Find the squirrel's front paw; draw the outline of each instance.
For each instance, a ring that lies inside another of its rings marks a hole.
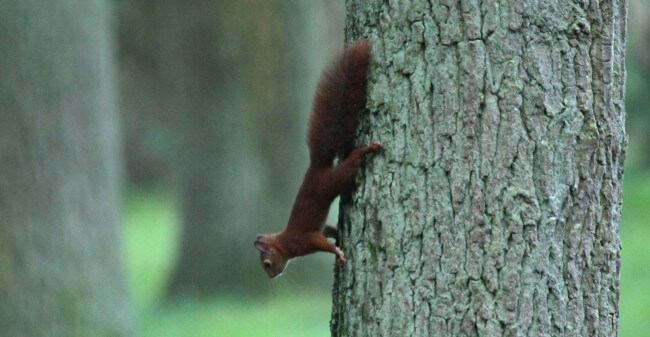
[[[346,260],[343,252],[340,248],[336,247],[336,252],[335,250],[336,258],[336,264],[340,266],[344,264]]]

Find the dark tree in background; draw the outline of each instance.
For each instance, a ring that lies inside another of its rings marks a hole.
[[[254,146],[254,155],[262,166],[260,172],[261,199],[257,206],[265,223],[256,224],[262,231],[282,226],[286,221],[304,169],[307,165],[308,154],[304,136],[311,97],[308,89],[314,85],[307,81],[309,69],[309,50],[305,46],[311,46],[314,41],[308,41],[309,34],[305,31],[309,25],[307,16],[310,5],[288,0],[259,1],[250,0],[235,2],[239,4],[232,14],[244,20],[244,26],[231,33],[241,41],[235,48],[239,50],[239,61],[234,63],[240,70],[237,75],[242,83],[242,95],[246,101],[243,106],[243,110],[246,115]]]
[[[109,7],[105,1],[93,0],[45,1],[24,0],[0,2],[0,298],[0,335],[9,337],[130,336],[130,313],[125,287],[117,226],[119,219],[119,133],[113,77],[113,49]]]
[[[638,63],[641,70],[650,75],[650,23],[647,19],[650,14],[650,4],[644,0],[630,0],[630,17],[631,31],[635,34],[631,34],[629,42],[631,54],[630,56]]]
[[[182,117],[180,159],[180,197],[182,205],[182,232],[180,256],[172,280],[171,293],[192,291],[203,292],[244,283],[254,271],[253,266],[244,259],[249,248],[247,235],[253,235],[252,223],[257,217],[256,197],[260,183],[256,173],[260,162],[253,157],[245,119],[246,97],[242,87],[242,80],[237,66],[244,55],[239,51],[245,42],[237,32],[249,23],[236,12],[237,1],[223,1],[201,0],[189,4],[184,1],[172,1],[172,12],[175,16],[170,23],[169,35],[173,36],[169,60],[174,78],[175,103],[173,107]]]
[[[169,185],[173,180],[173,174],[175,166],[174,157],[179,135],[174,127],[179,122],[179,116],[172,110],[173,86],[174,80],[172,76],[166,77],[163,70],[166,69],[165,58],[169,51],[169,24],[174,15],[170,6],[171,0],[150,1],[146,0],[115,0],[118,42],[119,92],[120,110],[122,114],[123,125],[124,151],[127,183],[131,186],[148,187]]]
[[[630,33],[628,45],[629,54],[628,61],[630,68],[628,74],[628,78],[630,83],[628,92],[626,92],[626,100],[628,116],[627,120],[628,132],[634,140],[633,144],[638,147],[643,156],[644,161],[640,163],[643,169],[650,169],[650,134],[648,130],[650,127],[650,106],[647,93],[650,91],[650,63],[650,22],[647,17],[650,17],[650,3],[645,0],[630,0]]]
[[[380,140],[385,151],[369,162],[348,205],[344,207],[342,242],[348,261],[338,272],[334,293],[333,336],[614,336],[618,335],[620,250],[619,231],[626,138],[624,127],[624,97],[626,24],[626,1],[482,1],[395,1],[347,0],[347,41],[368,37],[373,51],[368,100],[369,114],[362,127],[360,143]]]

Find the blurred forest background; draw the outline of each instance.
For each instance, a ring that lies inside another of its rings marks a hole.
[[[333,258],[323,253],[294,261],[281,278],[269,280],[260,265],[258,253],[252,243],[257,234],[278,231],[284,227],[308,162],[305,136],[312,98],[321,69],[343,45],[343,1],[263,1],[165,0],[153,2],[118,0],[117,8],[119,82],[127,182],[124,197],[124,229],[125,255],[137,320],[136,325],[141,336],[329,336]]]
[[[317,254],[294,261],[282,277],[270,281],[259,265],[258,254],[252,244],[256,234],[283,229],[308,161],[305,133],[313,92],[322,67],[343,46],[344,2],[332,0],[295,1],[283,0],[158,0],[107,0],[110,23],[114,59],[108,71],[113,78],[121,119],[123,167],[121,246],[136,332],[140,336],[329,336],[333,258],[330,254]],[[650,222],[647,208],[650,202],[650,4],[647,0],[630,0],[626,98],[629,141],[624,187],[624,207],[622,223],[621,337],[644,336],[650,329],[650,260]],[[87,17],[90,25],[104,23]],[[0,59],[0,67],[14,66]],[[330,223],[336,223],[336,214],[330,214]]]

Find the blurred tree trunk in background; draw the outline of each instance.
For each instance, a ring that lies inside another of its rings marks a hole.
[[[423,0],[398,3],[364,0],[347,2],[347,39],[369,38],[373,51],[368,107],[371,113],[362,123],[360,144],[379,139],[386,150],[368,163],[350,202],[343,209],[342,246],[349,261],[337,271],[332,322],[332,336],[617,336],[620,254],[619,230],[626,137],[624,129],[624,62],[626,1],[574,2],[482,2],[435,2]]]
[[[242,81],[242,94],[246,100],[244,108],[255,145],[254,154],[260,160],[262,176],[260,182],[262,199],[257,205],[263,223],[256,224],[261,231],[278,229],[285,224],[301,179],[308,164],[308,154],[305,139],[304,127],[307,123],[311,94],[308,90],[310,86],[307,80],[309,50],[304,47],[309,45],[304,33],[307,28],[307,5],[288,0],[277,0],[267,1],[248,0],[239,2],[232,14],[244,20],[246,27],[229,32],[239,40],[237,48],[241,54],[237,66],[240,70],[239,76]]]
[[[23,0],[0,3],[0,279],[0,335],[10,337],[131,336],[131,313],[124,282],[118,231],[119,211],[119,132],[113,78],[113,48],[110,19],[110,8],[105,1],[45,1]]]
[[[650,19],[650,3],[646,0],[630,0],[629,22],[630,26],[629,43],[629,53],[628,62],[631,66],[627,76],[631,85],[628,86],[630,90],[626,91],[626,100],[628,116],[627,120],[628,132],[636,146],[642,153],[642,168],[646,169],[650,168],[650,131],[650,106],[647,94],[650,90]]]
[[[238,51],[246,41],[237,32],[249,23],[230,8],[236,1],[223,1],[201,0],[190,3],[176,0],[172,2],[173,19],[170,23],[169,32],[173,46],[170,50],[169,61],[170,76],[174,77],[174,89],[177,99],[173,107],[181,117],[181,159],[180,195],[182,206],[182,232],[180,256],[172,278],[170,293],[207,292],[219,287],[245,285],[255,270],[244,258],[249,250],[248,236],[253,235],[252,223],[257,218],[259,187],[259,161],[251,154],[251,145],[245,120],[245,95],[239,70],[242,54]]]
[[[650,21],[647,19],[650,15],[650,5],[647,0],[630,0],[630,33],[631,31],[629,42],[631,54],[630,56],[634,57],[639,64],[641,70],[645,72],[646,76],[650,76]]]
[[[118,29],[119,96],[123,122],[124,154],[126,161],[126,175],[128,184],[152,187],[168,184],[172,180],[174,165],[174,156],[179,136],[175,131],[174,126],[177,121],[171,108],[173,95],[171,91],[173,79],[166,80],[163,70],[165,53],[169,45],[170,36],[166,30],[173,15],[170,11],[169,0],[152,1],[138,0],[114,0],[117,8]]]
[[[175,1],[172,6],[175,17],[171,21],[168,34],[175,45],[168,50],[168,75],[173,79],[176,98],[174,110],[183,117],[181,153],[181,194],[183,213],[183,232],[180,256],[170,289],[171,294],[187,292],[209,292],[219,288],[245,288],[251,290],[269,282],[259,265],[258,254],[251,244],[258,232],[282,229],[287,219],[293,199],[307,164],[307,152],[303,137],[315,80],[308,76],[313,51],[305,38],[308,29],[307,13],[316,3],[288,1],[204,1],[190,3]]]

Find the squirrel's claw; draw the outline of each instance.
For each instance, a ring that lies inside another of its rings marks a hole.
[[[337,246],[335,251],[336,257],[336,264],[340,266],[344,264],[346,260],[343,251],[339,248]]]

